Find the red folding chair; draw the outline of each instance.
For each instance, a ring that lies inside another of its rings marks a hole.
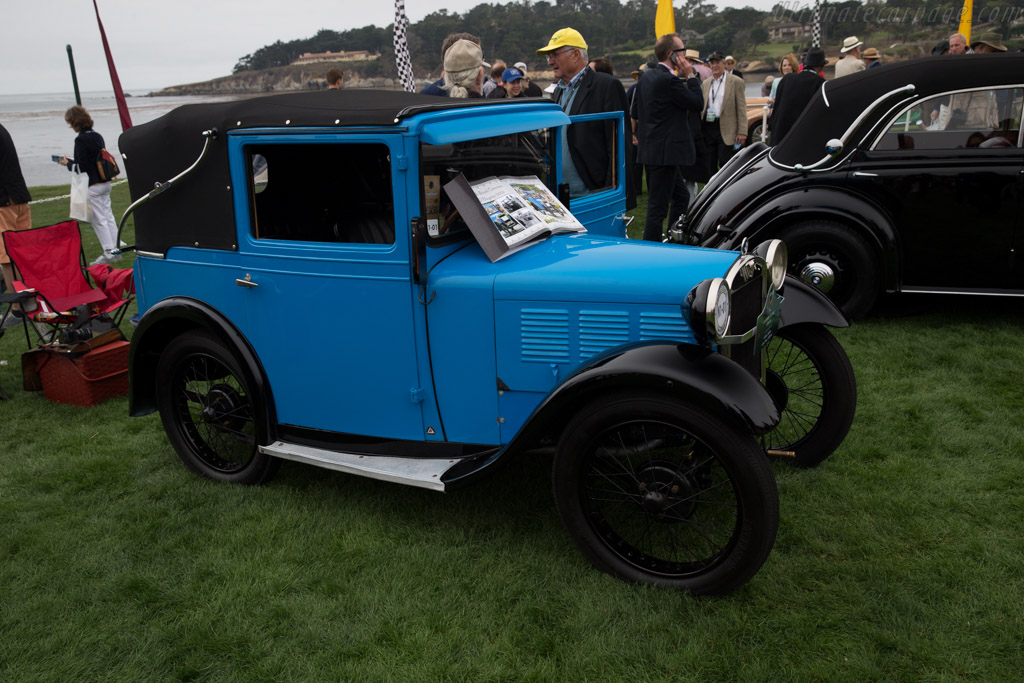
[[[42,343],[53,343],[59,339],[58,331],[68,326],[77,329],[96,319],[109,320],[119,327],[134,293],[130,269],[111,269],[107,266],[95,267],[97,279],[103,279],[108,291],[90,284],[87,274],[78,221],[66,221],[55,225],[20,231],[3,232],[5,247],[15,271],[14,292],[33,292],[33,298],[21,305],[29,321],[44,325],[33,325]]]

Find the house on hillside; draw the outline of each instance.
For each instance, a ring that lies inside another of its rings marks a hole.
[[[769,36],[771,41],[788,40],[798,40],[813,36],[813,22],[787,22],[768,27]]]
[[[314,53],[306,52],[301,55],[291,63],[294,65],[299,65],[326,62],[362,61],[378,59],[380,54],[372,54],[365,50],[357,50],[355,51],[342,51],[334,52],[330,51]]]

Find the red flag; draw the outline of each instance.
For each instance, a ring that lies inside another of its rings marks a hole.
[[[97,0],[93,0],[102,41],[109,70],[114,93],[119,113],[122,131],[128,130],[132,125],[126,101],[116,70],[104,29],[100,18],[97,4]]]

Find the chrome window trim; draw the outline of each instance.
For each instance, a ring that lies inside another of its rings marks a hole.
[[[875,137],[868,150],[874,152],[882,139],[899,118],[916,106],[923,102],[940,97],[950,97],[954,95],[1000,89],[1014,89],[1019,88],[1024,89],[1024,82],[1019,84],[983,86],[945,91],[927,96],[908,103],[906,101],[902,102],[905,108],[898,110],[896,114],[880,120],[886,121],[879,131],[875,133]],[[1019,120],[1022,124],[1019,133],[1017,147],[1020,148],[1024,147],[1024,101],[1022,101],[1022,109],[1017,112]],[[895,151],[893,150],[877,150],[882,152]]]

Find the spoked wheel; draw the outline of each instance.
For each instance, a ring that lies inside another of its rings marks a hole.
[[[856,405],[856,382],[850,362],[839,342],[821,325],[807,324],[780,329],[768,346],[766,386],[779,409],[781,418],[777,426],[761,439],[766,450],[800,466],[812,467],[823,461],[842,443],[853,421]]]
[[[586,407],[566,428],[554,462],[554,493],[560,517],[577,546],[597,568],[622,579],[687,590],[696,595],[724,595],[737,589],[758,571],[772,549],[778,525],[778,494],[773,474],[754,438],[699,408],[666,397],[627,395]]]
[[[204,332],[193,332],[181,336],[170,343],[161,357],[157,371],[157,390],[159,411],[168,437],[184,463],[193,471],[215,480],[242,483],[259,483],[270,477],[276,469],[278,460],[258,452],[256,434],[256,412],[250,388],[232,355],[215,338]]]

